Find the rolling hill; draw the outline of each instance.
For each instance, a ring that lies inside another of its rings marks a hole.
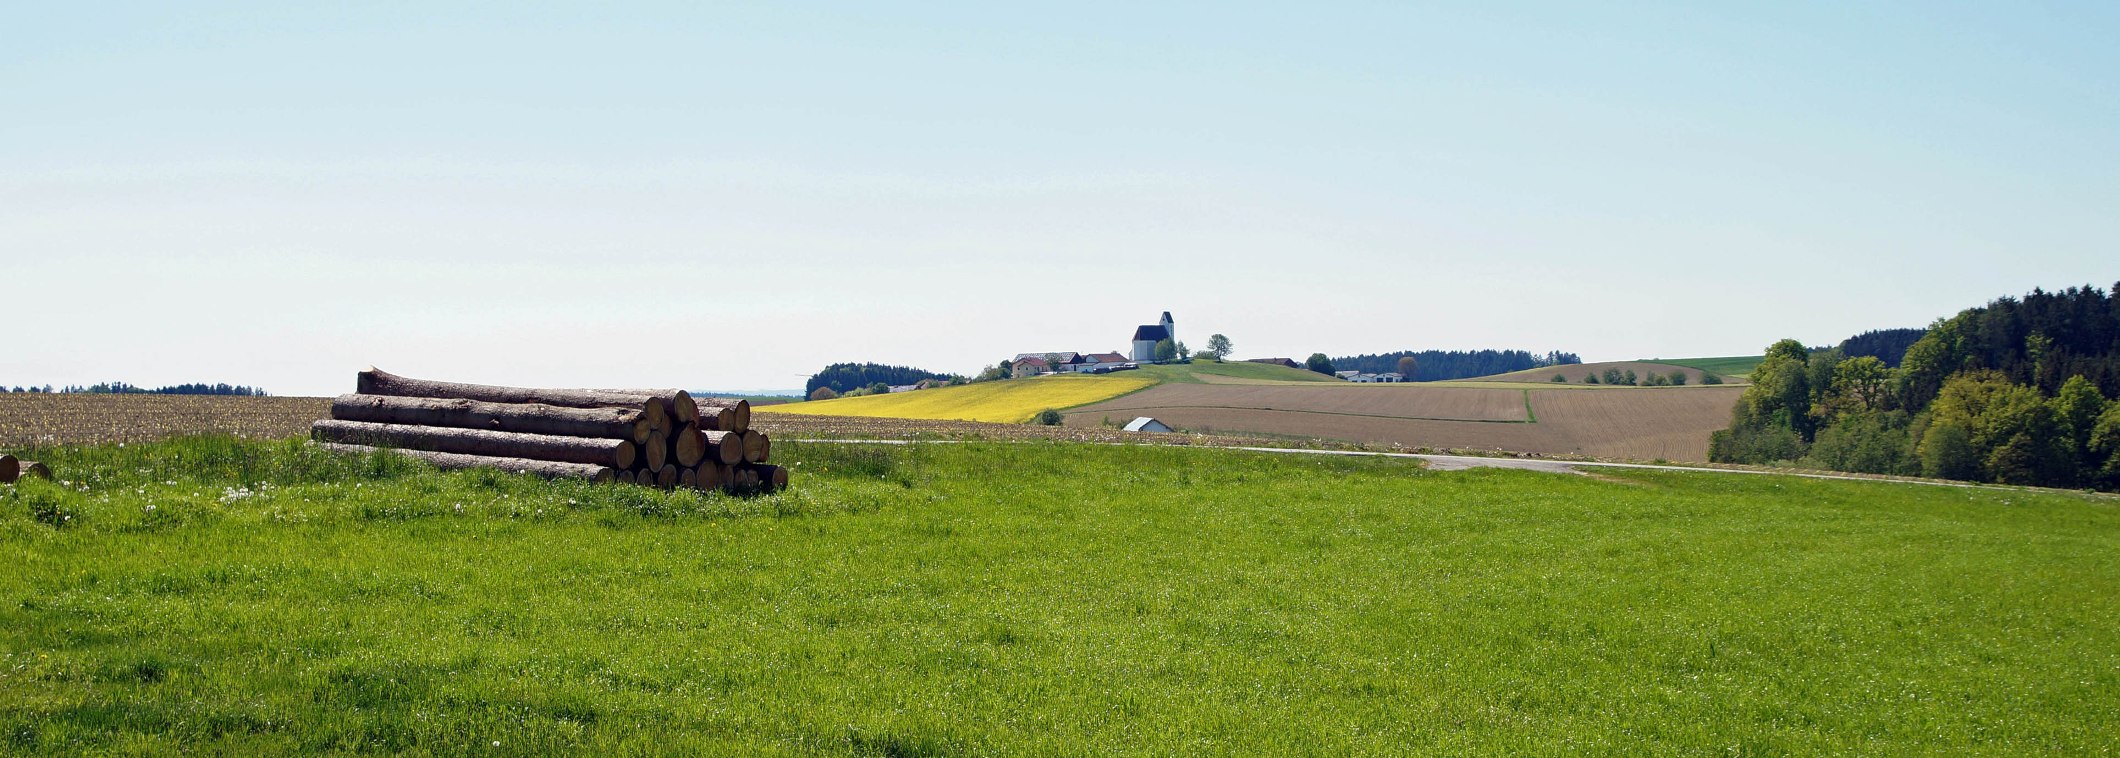
[[[1730,378],[1748,378],[1751,371],[1763,360],[1764,356],[1743,356],[1667,359],[1650,359],[1650,362],[1682,366],[1715,373]]]

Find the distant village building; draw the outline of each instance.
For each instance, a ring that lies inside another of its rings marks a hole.
[[[1127,432],[1174,432],[1172,428],[1156,419],[1149,417],[1138,417],[1124,427]]]
[[[1011,376],[1019,378],[1033,376],[1052,372],[1051,364],[1045,358],[1032,356],[1018,357],[1011,364]]]
[[[1303,364],[1288,358],[1256,358],[1254,359],[1245,359],[1245,362],[1249,362],[1276,365],[1299,369],[1304,368]]]
[[[1360,383],[1399,383],[1404,381],[1403,375],[1395,372],[1388,372],[1378,374],[1358,373],[1346,378],[1350,381]]]
[[[1151,362],[1156,360],[1155,350],[1157,343],[1167,339],[1175,342],[1174,321],[1170,313],[1166,311],[1162,315],[1159,324],[1142,325],[1137,328],[1132,340],[1132,360],[1136,362]]]
[[[1352,381],[1356,377],[1361,375],[1361,371],[1351,370],[1340,370],[1333,374],[1340,379]]]

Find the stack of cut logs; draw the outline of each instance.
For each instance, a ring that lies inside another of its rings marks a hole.
[[[539,475],[709,490],[772,491],[787,487],[788,471],[767,463],[771,442],[765,434],[749,429],[750,405],[741,399],[694,398],[682,390],[610,390],[521,388],[409,379],[371,368],[358,374],[357,392],[334,399],[330,418],[312,425],[312,438],[324,447],[350,452],[392,449],[447,469],[488,467]]]

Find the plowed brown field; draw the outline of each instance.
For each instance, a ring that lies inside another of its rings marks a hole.
[[[1397,419],[1431,419],[1483,422],[1528,422],[1521,389],[1436,388],[1407,384],[1229,385],[1203,384],[1167,384],[1072,410],[1073,414],[1088,414],[1090,420],[1100,422],[1105,415],[1122,424],[1138,415],[1157,415],[1139,411],[1183,408],[1204,409],[1241,409]]]
[[[0,395],[0,447],[11,449],[37,445],[82,444],[147,441],[186,434],[222,433],[257,439],[305,436],[311,423],[329,415],[330,398],[10,393]]]
[[[1516,418],[1521,420],[1524,390],[1435,387],[1390,387],[1422,398],[1419,408],[1432,417],[1361,415],[1310,410],[1346,402],[1341,387],[1281,387],[1272,389],[1320,395],[1306,403],[1285,395],[1269,410],[1240,393],[1265,388],[1193,385],[1205,394],[1172,395],[1184,403],[1149,403],[1168,386],[1066,412],[1068,426],[1099,426],[1107,416],[1153,416],[1183,431],[1216,434],[1256,434],[1334,439],[1361,443],[1439,449],[1483,450],[1637,460],[1705,461],[1709,434],[1726,426],[1742,387],[1619,388],[1602,391],[1558,389],[1527,391],[1535,421],[1515,423],[1433,417],[1445,413],[1457,413],[1461,419],[1501,417],[1494,396],[1504,394],[1516,403]],[[1468,392],[1462,399],[1448,396]]]
[[[1547,383],[1557,374],[1563,376],[1569,384],[1582,384],[1586,374],[1600,374],[1608,368],[1636,372],[1638,379],[1645,379],[1650,372],[1668,376],[1677,373],[1684,373],[1689,384],[1698,385],[1705,374],[1700,370],[1668,364],[1634,361],[1624,361],[1550,366],[1469,379],[1454,380],[1460,382],[1514,382]]]

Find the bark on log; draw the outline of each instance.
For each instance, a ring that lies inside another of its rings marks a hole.
[[[679,429],[672,441],[672,457],[679,466],[690,468],[699,464],[709,450],[709,443],[705,434],[691,425],[686,425]]]
[[[580,478],[598,482],[611,482],[616,474],[609,466],[524,459],[373,447],[369,446],[332,443],[315,443],[320,447],[331,451],[355,454],[370,454],[380,451],[387,451],[419,459],[446,470],[477,468],[493,468],[511,472],[535,474],[547,478]]]
[[[664,410],[671,420],[671,426],[687,423],[697,423],[701,411],[694,399],[686,390],[626,389],[588,389],[578,391],[602,393],[639,394],[658,397],[664,399]]]
[[[600,390],[529,388],[422,380],[394,375],[372,367],[357,374],[357,392],[363,394],[437,398],[456,398],[498,403],[534,403],[576,408],[635,407],[647,410],[648,401],[659,403],[665,416],[681,406],[677,398],[682,393],[688,402],[690,397],[681,390]]]
[[[700,415],[704,418],[711,415],[719,419],[711,430],[726,431],[747,431],[751,422],[751,407],[747,400],[722,398],[705,398],[696,400]],[[703,430],[709,427],[702,422]]]
[[[312,436],[316,441],[475,455],[591,464],[621,469],[632,467],[636,457],[636,446],[629,440],[530,434],[416,425],[387,424],[338,420],[319,420],[312,425]]]
[[[461,399],[442,399],[351,394],[335,398],[331,411],[333,419],[390,424],[402,424],[549,435],[630,440],[637,444],[645,443],[651,430],[645,410],[638,408],[573,408],[534,404],[503,404]]]
[[[644,463],[646,469],[659,474],[668,465],[669,445],[666,433],[659,430],[651,433],[649,441],[642,446],[641,450]]]
[[[743,454],[744,463],[763,463],[769,455],[769,440],[763,432],[755,431],[746,431],[743,436],[744,447]]]
[[[709,454],[705,459],[727,465],[741,463],[744,447],[744,432],[703,432],[703,437],[707,441]]]

